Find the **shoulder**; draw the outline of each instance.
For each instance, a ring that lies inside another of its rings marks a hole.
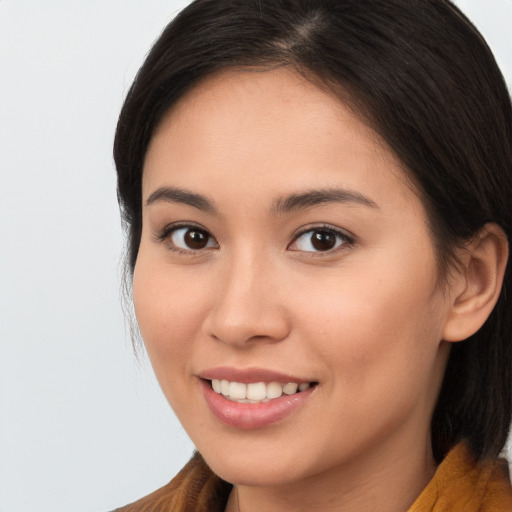
[[[484,473],[485,477],[482,481],[482,486],[486,486],[482,491],[482,512],[512,512],[512,489],[507,461],[503,459],[487,462],[481,463],[484,468]]]
[[[143,498],[129,505],[116,509],[114,512],[223,512],[232,486],[221,479],[211,471],[200,455],[196,452],[192,458],[182,470],[166,485]]]
[[[464,443],[459,443],[446,457],[439,467],[431,481],[413,505],[407,512],[512,512],[512,488],[509,475],[507,461],[503,459],[493,459],[476,462],[473,457],[468,446]]]

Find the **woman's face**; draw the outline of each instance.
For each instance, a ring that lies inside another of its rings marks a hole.
[[[145,162],[143,181],[143,233],[134,276],[133,289],[137,320],[153,366],[164,393],[190,437],[215,472],[230,482],[259,485],[297,482],[320,475],[354,474],[366,467],[391,467],[415,452],[429,453],[429,424],[449,350],[441,340],[450,309],[450,293],[439,288],[436,262],[423,205],[405,176],[396,157],[370,128],[357,119],[345,105],[287,69],[260,72],[225,72],[208,79],[185,96],[164,119],[154,135]]]

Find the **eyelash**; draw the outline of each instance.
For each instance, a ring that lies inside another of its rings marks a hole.
[[[166,226],[156,237],[159,242],[167,243],[169,249],[176,253],[188,256],[192,256],[202,252],[207,248],[199,249],[184,249],[175,245],[171,240],[172,235],[182,229],[189,231],[195,230],[199,232],[204,232],[209,237],[209,241],[213,240],[217,243],[212,235],[204,228],[199,225],[188,223],[184,223],[180,224],[174,224]]]
[[[324,255],[331,255],[350,246],[354,245],[355,241],[354,237],[339,229],[329,225],[320,225],[318,226],[313,226],[303,229],[293,236],[293,240],[288,246],[289,249],[293,244],[296,244],[301,237],[309,233],[313,234],[314,233],[326,233],[335,237],[335,242],[337,245],[333,248],[323,251],[302,251],[313,257]],[[301,250],[295,249],[297,251]]]
[[[353,245],[354,243],[354,238],[345,232],[333,227],[329,225],[320,225],[318,226],[313,226],[303,229],[293,236],[293,240],[288,244],[287,249],[298,252],[303,252],[313,256],[330,255]],[[157,240],[161,242],[167,242],[169,249],[176,253],[188,256],[193,256],[213,247],[207,247],[196,249],[191,248],[187,249],[176,246],[170,239],[176,232],[183,229],[189,231],[194,230],[205,233],[209,237],[208,244],[212,240],[219,246],[214,237],[204,228],[199,225],[188,223],[174,224],[165,227],[160,233],[156,235]],[[309,233],[313,234],[314,232],[323,233],[334,236],[336,246],[330,249],[313,251],[302,251],[299,249],[290,249],[290,247],[297,243],[301,237]]]

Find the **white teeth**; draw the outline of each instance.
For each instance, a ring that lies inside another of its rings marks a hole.
[[[263,381],[258,383],[251,383],[247,385],[247,399],[259,401],[264,400],[267,396],[267,386]]]
[[[290,395],[296,393],[298,388],[298,384],[296,383],[289,383],[284,386],[283,387],[283,393],[287,395]]]
[[[229,381],[225,380],[221,380],[220,382],[221,392],[223,395],[228,396],[229,396]]]
[[[243,383],[234,382],[230,382],[229,387],[229,394],[230,398],[239,400],[248,398],[247,397],[247,385]]]
[[[271,399],[278,398],[282,395],[283,391],[283,389],[282,385],[276,382],[272,382],[267,385],[267,398]]]
[[[215,379],[213,379],[212,382],[212,387],[215,392],[220,394],[221,392],[221,384],[219,380]]]
[[[252,383],[246,384],[233,381],[233,382],[226,380],[212,379],[211,384],[213,389],[216,393],[221,394],[227,398],[242,403],[259,403],[280,397],[284,394],[291,395],[299,391],[304,391],[311,387],[310,383],[302,383],[300,384],[291,382],[286,384],[281,384],[277,382],[272,382],[268,383],[262,382]]]

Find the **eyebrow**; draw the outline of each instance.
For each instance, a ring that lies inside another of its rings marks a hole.
[[[332,188],[311,190],[301,193],[296,193],[276,200],[271,208],[271,212],[275,214],[282,214],[310,208],[323,204],[334,203],[357,204],[376,209],[378,209],[378,205],[374,201],[360,193],[355,191],[344,189],[333,189]],[[212,200],[203,195],[191,192],[181,188],[171,187],[160,187],[150,195],[145,204],[148,206],[156,202],[162,201],[187,205],[210,214],[217,214],[217,210]]]
[[[326,189],[310,190],[303,193],[293,194],[287,197],[276,200],[271,210],[277,214],[286,213],[310,208],[327,203],[336,203],[357,204],[376,209],[380,208],[374,201],[358,192],[344,189],[333,189],[330,188]]]
[[[214,202],[203,195],[191,192],[180,188],[172,187],[160,187],[149,196],[145,204],[148,206],[156,202],[161,201],[188,205],[202,211],[213,214],[217,213]]]

